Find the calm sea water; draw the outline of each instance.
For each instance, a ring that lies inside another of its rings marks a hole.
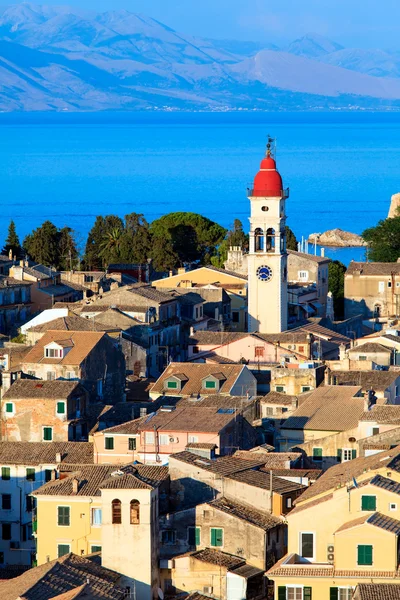
[[[14,218],[21,238],[47,218],[60,226],[69,225],[77,231],[79,241],[83,243],[96,215],[114,213],[123,216],[132,211],[144,213],[149,221],[171,211],[192,211],[201,213],[228,227],[236,216],[248,227],[249,206],[245,191],[258,169],[269,133],[277,138],[277,163],[286,185],[290,186],[290,197],[287,203],[288,223],[298,236],[337,227],[359,233],[387,215],[391,194],[400,191],[400,115],[381,114],[249,113],[182,113],[4,114],[0,116],[0,241],[4,239],[9,220]],[[326,252],[346,262],[352,258],[361,260],[365,251],[360,248]]]

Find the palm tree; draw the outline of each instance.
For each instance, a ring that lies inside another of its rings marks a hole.
[[[105,238],[100,245],[100,255],[106,263],[110,263],[119,261],[120,256],[120,252],[123,232],[119,227],[115,227],[105,234]]]

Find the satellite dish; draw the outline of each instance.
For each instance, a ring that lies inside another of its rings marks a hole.
[[[158,588],[158,598],[159,596],[160,600],[164,600],[164,594],[162,590],[160,589],[162,588]]]

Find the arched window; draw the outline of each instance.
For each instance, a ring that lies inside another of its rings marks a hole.
[[[275,250],[275,230],[272,228],[268,228],[267,230],[266,243],[266,248],[267,252],[274,252]]]
[[[137,500],[131,500],[130,505],[130,524],[139,524],[140,522],[140,502]]]
[[[381,305],[377,304],[374,307],[374,317],[380,317],[381,315]]]
[[[264,249],[264,237],[263,230],[260,228],[256,228],[254,233],[255,241],[255,251],[258,252],[262,252]]]
[[[116,499],[115,498],[112,502],[112,524],[120,524],[122,523],[121,502],[120,500]]]

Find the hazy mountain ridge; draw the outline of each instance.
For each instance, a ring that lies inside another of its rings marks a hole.
[[[345,49],[335,42],[316,34],[309,34],[291,43],[284,51],[271,44],[198,38],[181,34],[152,18],[122,10],[95,14],[66,7],[34,6],[26,3],[0,9],[0,110],[84,110],[165,108],[225,110],[231,108],[296,110],[342,108],[350,106],[369,108],[400,106],[400,54],[376,50]]]

